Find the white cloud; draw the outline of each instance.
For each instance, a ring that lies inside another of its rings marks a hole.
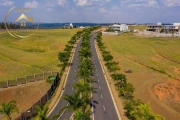
[[[11,6],[15,3],[13,1],[3,0],[2,0],[0,4],[0,5],[7,6]]]
[[[121,2],[121,6],[127,7],[125,6],[130,7],[158,7],[159,6],[157,0],[122,0]]]
[[[52,8],[47,8],[47,11],[52,11]]]
[[[96,4],[103,5],[101,4],[106,3],[112,0],[74,0],[74,2],[77,6],[81,6],[92,5]]]
[[[164,4],[166,6],[171,7],[176,6],[180,6],[180,0],[161,0]]]
[[[67,1],[65,0],[56,0],[58,4],[58,5],[63,6],[65,5]]]
[[[26,8],[37,8],[39,5],[39,3],[34,0],[31,2],[26,2],[24,6]]]
[[[75,2],[77,6],[84,6],[92,3],[89,2],[91,1],[86,0],[74,0],[74,2]]]
[[[112,10],[118,10],[120,8],[118,6],[114,5],[112,8]]]
[[[98,9],[100,13],[107,13],[108,11],[107,10],[103,8],[100,8]]]

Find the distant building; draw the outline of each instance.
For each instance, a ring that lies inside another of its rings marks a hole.
[[[147,30],[145,31],[156,32],[160,33],[160,32],[162,28],[162,24],[159,22],[158,21],[157,25],[146,25],[149,27],[145,29]]]
[[[72,29],[73,28],[73,24],[71,23],[70,24],[66,24],[65,23],[64,28]]]
[[[114,30],[115,31],[128,31],[128,26],[125,24],[117,25],[119,24],[112,24],[114,25],[110,25],[109,28],[110,29]]]
[[[180,23],[175,23],[172,25],[166,25],[164,26],[164,30],[166,33],[171,32],[180,32]]]
[[[78,28],[86,28],[82,26],[81,26]]]

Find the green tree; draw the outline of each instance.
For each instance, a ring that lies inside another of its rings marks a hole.
[[[119,89],[119,96],[125,96],[127,93],[132,95],[135,90],[135,89],[132,84],[128,83],[126,85],[120,88]]]
[[[125,75],[123,74],[113,74],[111,75],[114,80],[116,81],[120,81],[124,83],[125,85],[127,80],[127,79]]]
[[[65,64],[68,62],[70,55],[70,53],[66,52],[60,52],[58,56],[59,60]]]
[[[159,115],[157,115],[151,112],[151,110],[150,103],[144,104],[140,103],[142,104],[140,104],[136,107],[137,108],[133,110],[129,113],[137,120],[164,120],[164,118]]]
[[[137,107],[138,105],[142,104],[141,100],[140,99],[136,100],[132,99],[131,100],[125,101],[124,106],[125,111],[126,109],[126,115],[129,119],[134,120],[136,120],[134,116],[131,114],[130,115],[131,111],[134,111]]]
[[[103,57],[103,59],[104,61],[109,62],[113,59],[113,56],[109,54]]]
[[[73,47],[74,46],[66,45],[64,51],[68,52],[72,52],[71,51]]]
[[[18,112],[19,113],[18,109],[16,105],[16,101],[15,100],[11,100],[11,101],[7,103],[3,102],[2,102],[0,110],[0,113],[4,114],[7,118],[9,120],[11,120],[11,114],[15,112]]]
[[[79,50],[79,55],[82,59],[83,57],[88,58],[92,57],[92,55],[91,50],[85,47],[84,47]]]
[[[80,110],[77,110],[74,114],[74,120],[90,120],[90,116],[91,112],[92,111],[88,110],[84,113]]]
[[[38,106],[34,107],[36,108],[37,116],[37,120],[47,120],[49,119],[45,116],[47,116],[48,106],[42,107]]]
[[[76,90],[77,89],[78,92],[82,94],[81,98],[87,96],[89,96],[90,92],[90,91],[95,92],[95,91],[92,85],[83,81],[84,80],[79,80],[78,82],[73,84],[73,86]]]
[[[61,113],[65,110],[72,111],[70,112],[74,112],[79,109],[80,109],[83,103],[82,104],[82,100],[79,96],[79,92],[75,92],[71,95],[66,94],[63,99],[67,101],[68,102],[68,106],[63,106],[65,107],[61,108],[60,113]]]
[[[79,77],[79,78],[84,80],[84,82],[92,81],[93,80],[90,76],[92,72],[87,68],[79,68],[78,70],[77,77]]]

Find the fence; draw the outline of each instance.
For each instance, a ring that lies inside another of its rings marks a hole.
[[[102,32],[102,35],[119,35],[121,33],[115,32]]]
[[[13,80],[8,80],[4,82],[0,82],[0,88],[5,88],[21,85],[26,84],[37,81],[44,80],[45,80],[46,77],[50,76],[54,76],[58,73],[56,72],[54,72],[50,71],[52,72],[47,72],[40,74],[35,74],[30,76],[26,76],[23,78],[17,78]]]
[[[56,72],[50,72],[52,73],[44,74],[46,73],[42,74],[38,74],[37,76],[38,76],[37,78],[35,74],[33,77],[31,75],[31,79],[28,79],[31,80],[36,81],[40,79],[40,78],[44,78],[44,77],[49,75],[54,76],[55,76],[55,80],[53,82],[51,86],[43,96],[35,103],[28,109],[20,114],[22,115],[15,119],[16,120],[30,120],[34,115],[36,111],[35,108],[35,106],[44,106],[46,103],[51,97],[55,90],[58,85],[58,83],[60,79],[60,77],[58,73]],[[27,82],[27,79],[25,79],[26,80]]]

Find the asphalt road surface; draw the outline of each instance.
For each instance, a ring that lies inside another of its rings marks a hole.
[[[98,34],[94,34],[90,39],[92,55],[93,55],[92,59],[94,70],[95,70],[93,76],[92,76],[96,82],[94,82],[92,83],[94,88],[97,93],[92,93],[93,97],[91,101],[93,105],[93,112],[92,116],[93,120],[118,120],[118,116],[116,112],[115,107],[112,100],[103,72],[96,52],[94,43],[96,35]],[[52,111],[48,117],[50,117],[49,118],[58,113],[61,108],[69,104],[68,103],[68,102],[62,99],[65,94],[72,94],[73,92],[74,91],[72,86],[74,82],[77,82],[78,78],[77,80],[76,75],[78,70],[78,66],[80,61],[78,58],[78,52],[80,48],[80,43],[81,45],[82,39],[77,45],[74,55],[72,63],[73,63],[70,69],[67,79],[66,85],[63,93],[61,98],[58,100],[57,104]],[[71,118],[72,114],[72,112],[70,112],[66,111],[62,113],[58,119],[59,120],[65,120]]]
[[[69,104],[68,103],[68,102],[63,99],[63,98],[65,94],[72,94],[74,90],[72,85],[73,85],[74,82],[77,82],[78,78],[77,80],[76,76],[78,69],[79,62],[80,60],[78,58],[78,52],[80,48],[80,44],[82,43],[82,40],[80,40],[77,45],[76,48],[75,53],[74,51],[74,56],[72,62],[72,66],[70,68],[69,73],[67,79],[67,80],[63,93],[61,97],[58,101],[57,104],[49,115],[48,118],[50,118],[54,115],[58,113],[61,108]],[[62,113],[58,119],[59,120],[64,120],[68,119],[72,116],[72,112],[70,112],[66,111]]]
[[[92,60],[95,71],[93,77],[96,82],[93,82],[93,86],[95,89],[97,93],[93,93],[93,99],[91,100],[93,105],[94,114],[93,116],[94,120],[118,120],[118,116],[110,94],[104,74],[101,67],[100,62],[98,58],[94,43],[95,39],[94,38],[98,35],[96,34],[90,38],[91,45],[91,49],[93,57]]]

